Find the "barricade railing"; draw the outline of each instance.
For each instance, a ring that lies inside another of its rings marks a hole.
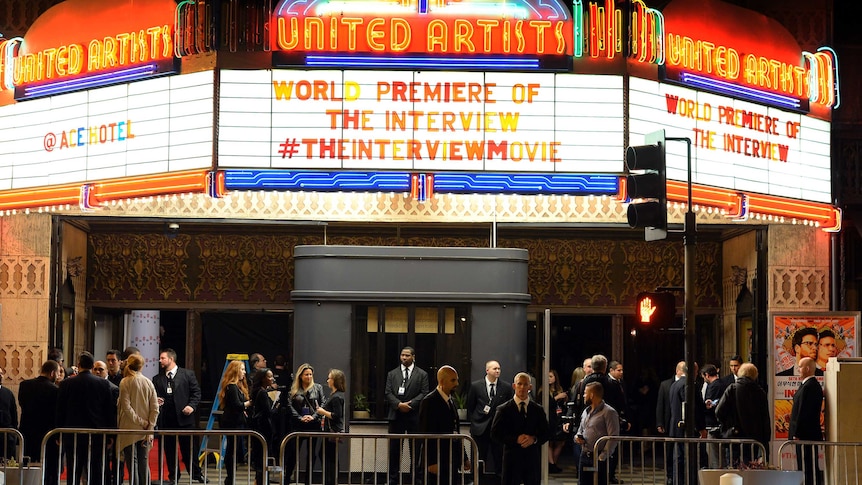
[[[462,434],[390,434],[366,433],[294,432],[285,437],[281,442],[278,455],[283,475],[280,484],[321,483],[325,485],[336,484],[414,485],[425,483],[436,483],[434,473],[447,476],[439,482],[455,485],[479,484],[484,464],[478,464],[478,449],[472,437]]]
[[[633,436],[606,436],[597,440],[593,448],[580,458],[585,471],[592,474],[592,484],[611,483],[613,478],[626,483],[651,484],[698,485],[698,470],[711,468],[726,469],[760,460],[765,464],[767,455],[765,447],[757,441],[745,439],[637,437]]]
[[[862,442],[838,442],[795,440],[783,441],[779,446],[777,459],[772,461],[777,463],[782,470],[798,470],[803,472],[804,479],[806,484],[859,484],[858,473],[862,468]]]
[[[0,428],[0,454],[0,472],[2,472],[3,483],[10,485],[25,485],[26,471],[28,463],[26,463],[23,448],[23,436],[16,428]]]
[[[169,484],[170,479],[175,485],[196,483],[231,484],[235,481],[253,484],[257,473],[261,483],[268,483],[268,470],[266,466],[257,467],[251,462],[270,463],[269,445],[261,434],[251,430],[158,430],[148,432],[144,430],[73,428],[57,428],[47,434],[41,444],[42,457],[41,485],[58,485],[64,472],[68,483],[79,483],[82,475],[88,485],[120,485],[126,479],[130,485]],[[222,457],[219,449],[213,452],[218,464],[215,474],[206,466],[207,454],[199,455],[200,439],[207,437],[218,444],[226,440],[227,450]],[[250,467],[237,467],[237,461],[242,459],[240,438],[245,438],[250,445]],[[124,461],[123,450],[115,450],[119,439],[132,446]],[[150,446],[158,447],[157,464],[149,463]],[[145,436],[154,436],[151,443]],[[238,459],[229,460],[234,453]]]

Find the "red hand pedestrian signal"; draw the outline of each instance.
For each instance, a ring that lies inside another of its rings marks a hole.
[[[639,323],[655,328],[666,328],[672,326],[675,319],[676,311],[676,307],[674,295],[668,292],[643,292],[638,295],[636,304],[635,313]]]
[[[658,309],[658,307],[653,305],[652,297],[647,296],[642,299],[640,305],[640,319],[641,323],[650,323],[653,315]]]

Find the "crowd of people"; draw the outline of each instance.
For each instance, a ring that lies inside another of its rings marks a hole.
[[[125,466],[132,484],[150,483],[149,455],[156,429],[179,430],[198,428],[195,415],[201,400],[201,389],[193,372],[176,365],[177,353],[168,347],[159,354],[160,372],[150,380],[141,373],[145,361],[134,346],[122,351],[108,350],[105,361],[97,361],[90,352],[82,352],[74,367],[64,368],[61,352],[52,350],[38,377],[22,382],[19,388],[20,425],[12,392],[0,385],[0,427],[18,427],[24,438],[24,454],[46,465],[46,485],[58,485],[61,449],[65,454],[68,485],[77,484],[85,473],[90,483],[112,483]],[[617,483],[617,455],[613,439],[597,449],[599,438],[648,431],[629,422],[630,406],[625,393],[622,364],[597,353],[572,373],[571,388],[563,388],[556,370],[549,371],[546,410],[539,405],[545,390],[533,391],[534,376],[521,372],[509,383],[502,379],[499,361],[486,362],[484,377],[465,386],[469,427],[486,474],[496,475],[503,485],[538,485],[543,465],[552,473],[562,471],[557,463],[567,442],[574,446],[580,484],[591,484],[596,473],[600,484]],[[346,431],[345,373],[337,368],[327,371],[327,390],[314,380],[314,368],[305,362],[299,366],[286,387],[286,367],[268,368],[264,356],[253,353],[248,362],[231,360],[223,374],[216,401],[220,428],[234,430],[251,429],[261,434],[265,441],[230,436],[224,457],[226,485],[234,485],[237,457],[242,458],[247,444],[256,485],[263,485],[263,446],[269,447],[267,456],[276,456],[281,439],[292,431],[341,433]],[[735,355],[730,361],[731,372],[723,377],[715,363],[696,373],[694,427],[699,437],[752,439],[764,445],[766,456],[747,446],[725,455],[712,443],[704,447],[707,460],[697,466],[714,468],[728,465],[730,455],[747,462],[767,459],[772,426],[767,395],[758,383],[758,368]],[[457,370],[447,364],[438,368],[435,389],[430,389],[428,373],[416,365],[414,348],[402,348],[399,365],[386,375],[385,394],[389,435],[460,433],[460,424],[453,396],[460,386]],[[457,440],[424,440],[418,450],[409,438],[391,436],[389,450],[389,485],[403,483],[403,473],[424,475],[426,485],[448,485],[474,466]],[[816,360],[806,356],[796,363],[802,382],[794,398],[790,424],[790,439],[821,440],[820,413],[824,394],[814,377],[818,369]],[[655,432],[672,437],[687,438],[684,418],[688,365],[679,361],[671,378],[660,382],[655,409]],[[338,439],[303,438],[293,445],[298,452],[286,453],[283,469],[289,477],[294,471],[299,450],[305,450],[309,470],[321,460],[325,485],[335,485],[338,473]],[[179,457],[193,480],[206,484],[190,435],[167,435],[161,437],[170,483],[180,481]],[[41,440],[54,428],[68,428],[137,430],[141,433],[110,436],[64,435],[62,442],[48,442],[42,458]],[[668,484],[686,483],[683,445],[665,454]],[[822,483],[813,449],[800,449],[797,458],[807,485]],[[549,442],[548,462],[542,465],[540,447]],[[14,456],[15,441],[5,443],[5,455]],[[87,449],[105,449],[104,457]],[[312,473],[305,472],[305,483],[311,483]],[[594,468],[596,459],[607,464]]]

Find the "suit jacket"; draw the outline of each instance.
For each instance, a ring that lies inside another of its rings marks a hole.
[[[675,383],[675,378],[673,377],[663,381],[660,384],[657,397],[656,416],[656,427],[663,427],[666,433],[668,433],[671,425],[670,391],[671,386]]]
[[[55,418],[58,389],[56,385],[43,375],[21,382],[19,387],[18,400],[21,408],[20,425],[19,429],[24,437],[25,455],[38,462],[37,458],[41,456],[41,441],[48,432],[55,428]]]
[[[429,382],[427,373],[414,364],[413,370],[405,387],[405,391],[404,395],[399,395],[398,391],[402,384],[403,378],[402,366],[400,365],[389,372],[387,376],[385,390],[385,398],[388,405],[388,410],[387,419],[391,421],[397,419],[418,419],[419,409],[422,400],[429,392]],[[412,410],[407,413],[400,413],[397,408],[399,403],[409,401]]]
[[[200,402],[201,397],[201,393],[199,385],[194,373],[187,369],[177,367],[177,371],[173,381],[173,398],[175,406],[173,410],[164,408],[160,409],[160,419],[166,413],[175,413],[178,424],[182,428],[190,428],[196,425],[194,413],[187,415],[183,414],[182,410],[186,405],[190,406],[196,411]],[[161,372],[152,378],[153,382],[156,391],[157,397],[167,399],[167,390],[168,380],[165,372]]]
[[[504,449],[502,474],[504,483],[519,483],[522,477],[526,483],[538,483],[541,473],[541,447],[549,438],[547,415],[541,406],[531,399],[527,407],[526,417],[521,414],[517,404],[514,399],[510,399],[498,407],[491,426],[491,435],[492,439],[503,444]],[[522,434],[532,435],[536,437],[536,443],[523,449],[517,442],[518,436]]]
[[[820,423],[821,409],[823,401],[823,391],[816,378],[811,378],[802,383],[794,395],[788,436],[792,439],[809,440],[823,440]]]
[[[472,382],[468,391],[466,408],[470,422],[470,433],[474,436],[480,436],[490,432],[490,425],[499,405],[513,398],[514,394],[513,386],[499,378],[495,384],[495,396],[492,401],[489,396],[485,378]],[[489,406],[489,411],[485,413],[485,406]]]
[[[459,430],[459,420],[454,403],[451,398],[445,400],[436,387],[421,400],[419,412],[419,432],[430,434],[456,434]],[[440,467],[451,465],[453,457],[456,465],[460,465],[464,453],[456,447],[454,451],[452,446],[455,441],[441,440],[439,444],[434,440],[427,440],[427,452],[422,455],[426,460],[426,466],[440,463]]]
[[[682,410],[686,392],[686,379],[684,375],[671,386],[669,394],[671,416],[668,431],[669,437],[685,437],[685,428],[681,428],[677,425],[682,419]],[[705,430],[706,426],[705,421],[705,404],[699,393],[699,389],[695,389],[694,407],[695,413],[695,429],[698,431]]]
[[[116,428],[117,420],[117,412],[116,403],[107,380],[96,376],[88,371],[81,371],[78,375],[64,380],[60,384],[57,397],[56,416],[56,426],[71,428]]]

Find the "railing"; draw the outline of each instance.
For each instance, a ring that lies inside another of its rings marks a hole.
[[[592,484],[609,483],[614,476],[628,483],[663,485],[672,483],[676,485],[698,485],[698,470],[706,468],[727,468],[739,466],[740,462],[749,463],[759,459],[766,463],[766,449],[761,443],[749,439],[681,438],[615,436],[600,438],[586,457],[582,456],[579,472],[592,474]],[[608,455],[608,448],[612,448],[612,452]]]
[[[67,476],[74,473],[75,480],[66,479],[68,483],[79,483],[82,475],[88,485],[121,485],[127,473],[130,485],[148,485],[152,483],[168,483],[169,477],[177,485],[184,483],[191,484],[197,482],[206,483],[217,479],[219,483],[233,483],[237,478],[248,483],[254,483],[255,471],[251,465],[238,477],[237,461],[228,459],[233,455],[240,456],[241,443],[243,439],[255,448],[253,455],[260,458],[260,463],[269,463],[268,445],[262,435],[252,430],[160,430],[156,431],[76,428],[57,428],[48,433],[42,441],[42,457],[41,483],[45,485],[58,485],[65,465]],[[200,464],[208,459],[208,453],[199,455],[199,440],[207,436],[212,442],[222,444],[212,451],[218,465],[215,478],[211,476],[209,468]],[[149,447],[141,443],[151,444],[146,435],[152,435],[159,449],[156,476],[150,476]],[[124,451],[117,453],[116,444],[124,436],[134,442],[135,438],[145,438],[132,444],[125,461],[121,457]],[[267,483],[268,473],[267,467],[261,466],[258,472],[262,483]],[[139,446],[142,452],[135,454],[134,449]]]
[[[803,472],[806,484],[822,483],[833,484],[859,484],[858,473],[862,466],[862,442],[837,442],[815,441],[793,440],[782,442],[779,447],[779,455],[776,460],[782,470],[799,470]]]
[[[449,483],[455,485],[479,484],[481,466],[478,462],[478,449],[475,442],[470,436],[461,434],[395,434],[298,432],[289,434],[281,443],[278,455],[284,475],[281,484],[318,483],[405,485],[438,483],[434,474],[439,475],[439,483]]]

